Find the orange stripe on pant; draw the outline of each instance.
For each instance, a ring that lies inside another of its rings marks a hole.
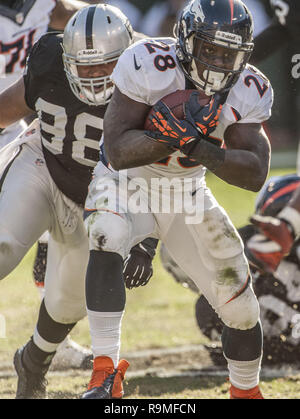
[[[250,274],[249,272],[245,283],[239,291],[235,294],[234,295],[234,296],[225,303],[225,305],[229,303],[235,299],[239,296],[245,291],[249,284],[251,279]]]

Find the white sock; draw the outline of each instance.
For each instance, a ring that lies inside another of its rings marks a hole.
[[[95,358],[99,356],[107,356],[111,358],[116,369],[119,361],[120,346],[121,325],[123,314],[125,312],[98,312],[87,310],[90,328],[92,351]]]
[[[34,342],[42,351],[51,353],[56,351],[60,343],[51,343],[47,341],[38,334],[37,328],[35,328],[33,336],[33,340]]]
[[[261,357],[255,360],[251,361],[237,361],[229,359],[225,357],[228,363],[229,377],[231,384],[238,388],[242,390],[247,390],[253,388],[259,384],[259,377],[261,366]]]

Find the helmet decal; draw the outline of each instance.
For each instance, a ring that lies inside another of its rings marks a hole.
[[[190,6],[190,13],[194,14],[196,21],[204,22],[205,18],[205,16],[200,2],[196,0],[194,0]],[[187,8],[189,7],[188,5]]]

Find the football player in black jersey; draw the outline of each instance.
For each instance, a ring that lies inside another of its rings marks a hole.
[[[133,42],[133,32],[128,20],[119,9],[106,5],[95,5],[81,8],[70,20],[63,34],[50,33],[43,36],[34,46],[29,56],[24,76],[0,95],[0,126],[4,127],[15,121],[36,111],[38,116],[23,134],[0,152],[1,187],[0,192],[0,260],[0,278],[7,276],[16,266],[45,230],[50,232],[46,274],[45,297],[41,305],[37,325],[33,336],[27,344],[16,352],[14,362],[19,377],[17,398],[45,397],[45,375],[57,348],[77,322],[86,315],[84,281],[88,256],[88,240],[82,217],[84,203],[93,169],[98,160],[100,139],[102,134],[103,117],[113,89],[110,80],[110,74],[122,51]],[[140,270],[138,258],[131,257],[126,267],[131,267],[131,272],[139,272],[138,285],[148,281]]]
[[[26,57],[35,42],[47,31],[48,25],[53,29],[62,31],[71,16],[82,7],[87,6],[87,2],[75,0],[0,0],[0,24],[1,28],[0,39],[1,63],[0,92],[4,90],[14,82],[22,75],[26,61]],[[86,349],[81,347],[70,339],[69,335],[65,341],[61,344],[52,363],[57,370],[68,366],[73,367],[78,367],[85,364],[85,360],[89,353]],[[33,273],[34,282],[38,288],[41,298],[43,298],[44,290],[44,279],[46,266],[47,250],[47,241],[48,233],[46,232],[38,241],[36,258],[34,262]],[[7,127],[0,132],[0,149],[8,143],[16,138],[26,127],[28,123],[33,120],[31,116],[28,120],[21,120]]]
[[[255,46],[250,62],[257,65],[264,59],[272,54],[293,40],[300,40],[300,2],[297,0],[269,0],[274,16],[272,24],[259,34],[255,39]]]

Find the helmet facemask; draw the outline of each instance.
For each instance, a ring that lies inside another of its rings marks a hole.
[[[194,83],[196,87],[204,91],[206,95],[212,95],[217,92],[229,90],[237,80],[239,76],[244,69],[249,59],[253,49],[253,44],[251,43],[242,46],[239,40],[239,36],[228,33],[218,32],[217,30],[215,37],[205,36],[196,32],[185,40],[185,62],[182,66],[187,77]],[[213,51],[216,47],[218,52],[222,57],[223,63],[219,65],[214,64],[215,57],[206,53],[209,49]],[[230,37],[237,42],[225,40],[226,36]]]
[[[119,56],[104,60],[96,54],[90,54],[91,50],[86,50],[88,57],[80,58],[79,54],[76,58],[65,53],[63,53],[63,59],[66,75],[72,91],[79,100],[90,105],[98,106],[107,104],[111,97],[114,88],[110,77],[111,75],[102,76],[90,78],[84,77],[80,77],[78,73],[78,67],[83,66],[93,66],[106,65],[113,62],[117,62]],[[84,51],[80,51],[78,52],[84,55]]]
[[[217,92],[228,92],[237,81],[250,58],[253,48],[253,20],[251,14],[241,0],[220,0],[216,1],[206,0],[191,0],[183,10],[176,26],[177,49],[176,51],[179,62],[185,75],[197,88],[202,90],[208,95],[212,95]],[[210,56],[205,51],[210,48],[214,51]]]

